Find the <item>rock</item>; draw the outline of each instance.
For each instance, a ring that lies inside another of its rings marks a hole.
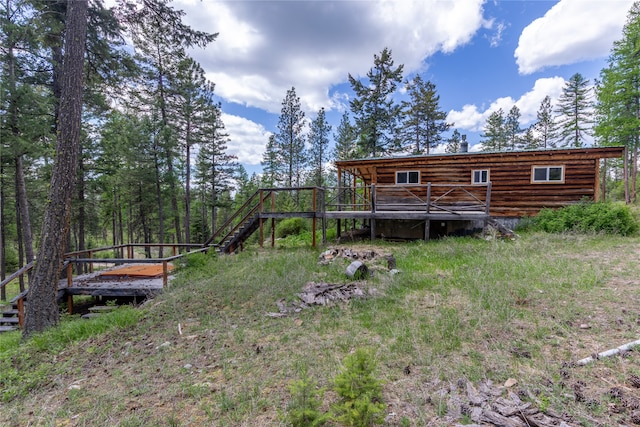
[[[510,388],[517,384],[518,383],[516,379],[512,378],[509,378],[505,381],[504,386],[506,388]]]

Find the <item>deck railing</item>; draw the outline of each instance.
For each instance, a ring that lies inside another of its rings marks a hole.
[[[491,189],[491,182],[485,186],[473,185],[443,184],[433,184],[429,183],[420,185],[388,185],[376,184],[354,187],[346,187],[326,189],[330,197],[326,203],[327,211],[354,211],[358,212],[403,211],[447,212],[452,213],[461,211],[489,213]]]
[[[96,248],[66,253],[62,271],[66,273],[67,286],[72,288],[74,273],[77,275],[83,273],[83,266],[88,266],[89,272],[93,272],[95,264],[101,264],[109,266],[127,263],[128,264],[154,264],[161,263],[163,267],[162,279],[164,288],[168,286],[169,264],[174,261],[186,255],[210,250],[210,247],[204,247],[200,244],[124,244],[106,247]],[[171,256],[159,258],[136,258],[135,248],[142,248],[146,250],[157,247],[159,253],[161,248],[171,248],[172,252]],[[35,262],[31,262],[0,282],[0,289],[6,289],[7,285],[17,279],[29,273],[33,268]],[[28,292],[28,288],[13,297],[10,302],[18,304],[18,312],[19,324],[22,328],[24,322],[24,301]],[[106,251],[127,254],[120,257],[94,257],[97,253]],[[178,253],[180,249],[189,249],[190,252]]]

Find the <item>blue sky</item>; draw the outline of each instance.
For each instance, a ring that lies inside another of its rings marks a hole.
[[[217,40],[204,50],[192,50],[191,55],[202,64],[209,79],[216,84],[216,92],[223,106],[223,119],[230,135],[229,149],[250,172],[259,172],[263,152],[270,133],[275,132],[283,100],[288,89],[295,87],[307,118],[313,119],[322,106],[335,129],[352,96],[347,74],[364,77],[373,64],[373,56],[386,47],[391,49],[396,65],[404,63],[404,76],[409,79],[418,74],[435,84],[441,106],[456,129],[467,136],[472,149],[477,149],[482,129],[489,114],[501,107],[506,113],[515,104],[521,110],[521,126],[531,125],[543,98],[548,95],[555,101],[566,81],[576,72],[593,82],[604,66],[613,42],[619,39],[632,0],[489,1],[479,0],[337,0],[333,1],[269,0],[175,0],[171,5],[186,12],[185,21],[196,29],[219,33]]]

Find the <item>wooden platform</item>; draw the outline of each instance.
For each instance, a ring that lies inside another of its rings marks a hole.
[[[473,220],[471,221],[489,219],[488,213],[481,211],[467,211],[463,210],[457,211],[432,211],[428,212],[415,210],[409,211],[377,211],[373,212],[369,211],[332,211],[324,213],[327,219],[368,219],[423,220],[435,220],[439,221],[452,220]]]
[[[129,265],[125,264],[99,271],[74,277],[70,287],[66,279],[61,280],[58,289],[61,297],[72,295],[84,295],[114,297],[139,296],[150,297],[159,294],[163,288],[163,269],[162,264],[137,264]],[[168,271],[172,270],[173,266],[169,264]]]

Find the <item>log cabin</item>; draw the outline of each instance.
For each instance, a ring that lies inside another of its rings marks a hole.
[[[335,210],[327,210],[326,217],[340,220],[360,218],[369,222],[372,237],[399,238],[403,239],[424,238],[455,234],[465,234],[486,226],[487,221],[494,219],[511,228],[523,217],[534,216],[543,208],[558,208],[586,199],[598,201],[600,196],[600,167],[602,159],[623,157],[625,147],[590,147],[585,148],[492,152],[465,152],[446,154],[341,160],[335,162],[341,189]]]

